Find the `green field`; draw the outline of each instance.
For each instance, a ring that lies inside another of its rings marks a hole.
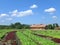
[[[38,34],[48,36],[50,36],[54,38],[60,38],[60,30],[35,30],[35,31],[27,29],[25,30],[20,30],[16,29],[18,30],[14,30],[17,31],[16,34],[19,39],[21,43],[21,45],[59,45],[59,44],[55,42],[50,39],[41,37],[42,36],[35,35],[33,34]],[[9,30],[7,29],[3,30],[0,30],[0,38],[2,41],[1,37],[7,33],[8,32],[15,31],[10,29]]]
[[[51,36],[55,38],[60,38],[60,30],[43,30],[45,31],[42,30],[38,31],[40,30],[36,31],[33,31],[33,33],[40,34],[48,36]]]

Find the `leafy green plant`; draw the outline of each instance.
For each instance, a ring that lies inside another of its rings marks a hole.
[[[43,38],[32,34],[32,31],[26,30],[27,31],[22,32],[30,38],[34,40],[40,44],[43,45],[58,45],[56,43],[48,39]]]
[[[19,32],[16,33],[22,43],[22,45],[38,45],[30,39],[31,38],[26,37],[23,33]]]
[[[45,35],[46,36],[50,36],[54,38],[60,38],[60,30],[43,30],[45,31],[41,30],[39,31],[32,31],[32,33]]]

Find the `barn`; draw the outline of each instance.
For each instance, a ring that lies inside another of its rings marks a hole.
[[[35,30],[45,30],[45,26],[47,25],[41,24],[34,24],[30,26],[30,29]]]

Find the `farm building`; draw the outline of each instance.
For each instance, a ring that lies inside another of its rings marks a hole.
[[[45,26],[47,25],[41,24],[34,24],[30,26],[30,29],[35,30],[45,30]]]

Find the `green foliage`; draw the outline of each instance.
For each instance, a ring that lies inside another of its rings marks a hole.
[[[45,31],[42,30],[38,31],[40,30],[36,31],[33,31],[33,33],[40,34],[47,36],[50,36],[54,38],[60,38],[60,30],[43,30]]]
[[[30,27],[30,26],[26,24],[22,24],[22,28],[25,29],[29,29]]]
[[[53,25],[51,24],[50,24],[46,26],[46,29],[53,29]]]
[[[56,23],[54,23],[53,26],[55,28],[60,26]]]
[[[33,34],[33,33],[40,34],[48,36],[51,36],[56,38],[60,38],[59,34],[60,36],[60,31],[58,30],[43,30],[37,31],[39,30],[34,31],[30,30],[15,30],[17,31],[16,34],[17,36],[20,40],[22,44],[23,45],[37,45],[41,44],[42,45],[58,45],[58,44],[49,39],[43,38],[39,36]],[[14,31],[10,29],[9,30],[5,29],[1,30],[0,31],[0,40],[1,38],[1,37],[7,33],[7,32]],[[36,44],[36,42],[37,42],[37,43]],[[38,43],[39,43],[39,44],[38,44]]]
[[[45,39],[41,37],[37,36],[31,33],[34,31],[26,30],[24,31],[22,31],[22,33],[17,31],[17,34],[19,38],[23,45],[27,45],[28,42],[30,44],[28,45],[33,45],[31,41],[26,41],[29,40],[35,40],[33,42],[36,42],[42,45],[58,45],[56,43],[48,39]],[[38,45],[39,44],[37,44],[37,45]],[[35,44],[36,44],[36,43],[35,43]]]
[[[56,29],[54,28],[58,27],[60,26],[56,23],[52,24],[50,24],[46,25],[45,29]]]
[[[26,24],[21,24],[20,22],[16,22],[16,23],[9,25],[0,25],[0,29],[29,29],[30,26]]]
[[[31,40],[31,39],[27,37],[22,33],[18,31],[17,33],[16,33],[22,43],[22,45],[38,45],[36,43]]]

